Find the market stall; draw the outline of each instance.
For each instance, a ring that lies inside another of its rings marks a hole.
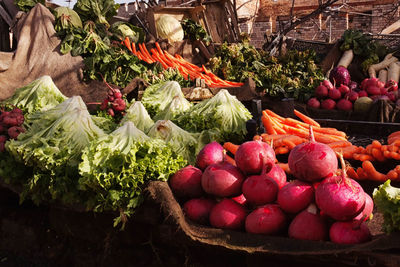
[[[244,266],[255,266],[266,260],[284,266],[296,263],[333,266],[398,266],[400,259],[396,254],[400,247],[399,239],[398,200],[400,188],[400,120],[397,96],[400,71],[397,39],[385,42],[357,30],[346,30],[340,40],[316,51],[311,48],[322,43],[304,42],[284,38],[275,53],[255,48],[246,34],[240,34],[234,8],[230,1],[209,1],[166,7],[152,3],[136,6],[133,15],[117,16],[119,6],[112,1],[77,1],[73,9],[41,3],[28,6],[22,0],[17,2],[21,12],[14,14],[12,29],[16,43],[13,51],[0,52],[0,133],[0,192],[1,236],[0,256],[4,251],[36,263],[47,262],[52,265],[61,258],[64,265],[124,265],[139,257],[138,265],[182,265],[186,264]],[[211,254],[221,257],[213,262]],[[67,248],[67,256],[60,257]]]

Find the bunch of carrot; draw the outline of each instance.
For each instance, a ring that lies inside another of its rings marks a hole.
[[[166,51],[161,49],[159,43],[155,42],[155,48],[150,49],[150,53],[144,43],[139,43],[137,48],[134,42],[130,43],[129,37],[126,37],[123,43],[127,48],[130,51],[140,59],[148,63],[153,63],[158,62],[162,65],[164,69],[173,68],[177,69],[186,80],[190,79],[193,80],[197,78],[203,79],[208,86],[213,87],[239,87],[243,85],[243,83],[228,81],[222,79],[208,70],[202,64],[202,67],[199,67],[185,60],[181,56],[177,54],[173,56]]]
[[[294,110],[295,115],[301,120],[297,120],[292,118],[285,118],[268,109],[267,109],[262,112],[261,120],[267,133],[257,135],[252,139],[257,140],[261,140],[272,145],[276,154],[286,154],[297,145],[306,142],[309,138],[309,129],[310,125],[313,126],[315,141],[327,144],[336,149],[347,147],[352,144],[346,139],[346,135],[345,133],[334,128],[321,127],[318,122],[302,113],[297,110]]]

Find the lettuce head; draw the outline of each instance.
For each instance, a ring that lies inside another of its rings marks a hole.
[[[384,218],[384,222],[382,226],[383,231],[387,233],[396,232],[400,231],[400,188],[394,187],[390,185],[391,181],[387,180],[385,183],[374,189],[373,194],[373,200],[378,212],[382,213]]]
[[[127,122],[130,121],[139,129],[144,132],[147,133],[149,129],[153,126],[154,122],[151,118],[144,106],[140,101],[135,101],[127,110],[125,115],[121,121],[120,125],[122,125]]]

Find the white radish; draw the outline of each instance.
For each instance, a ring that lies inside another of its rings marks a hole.
[[[376,64],[371,65],[368,69],[368,73],[370,78],[376,78],[376,72],[388,67],[391,63],[398,61],[398,60],[396,57],[387,55],[384,60]]]
[[[380,70],[378,75],[378,79],[383,82],[386,83],[388,75],[388,71],[385,69],[381,69],[383,70]]]
[[[352,51],[351,49],[343,52],[342,56],[339,61],[337,65],[338,66],[342,66],[346,68],[348,68],[348,67],[352,61],[354,57],[353,49]]]
[[[400,62],[396,61],[398,62],[391,63],[389,66],[388,71],[388,75],[387,80],[393,80],[397,82],[399,82],[400,74]]]

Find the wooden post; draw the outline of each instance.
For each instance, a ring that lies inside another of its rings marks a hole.
[[[400,20],[399,20],[395,22],[384,29],[382,30],[381,34],[389,34],[395,31],[400,28]]]

